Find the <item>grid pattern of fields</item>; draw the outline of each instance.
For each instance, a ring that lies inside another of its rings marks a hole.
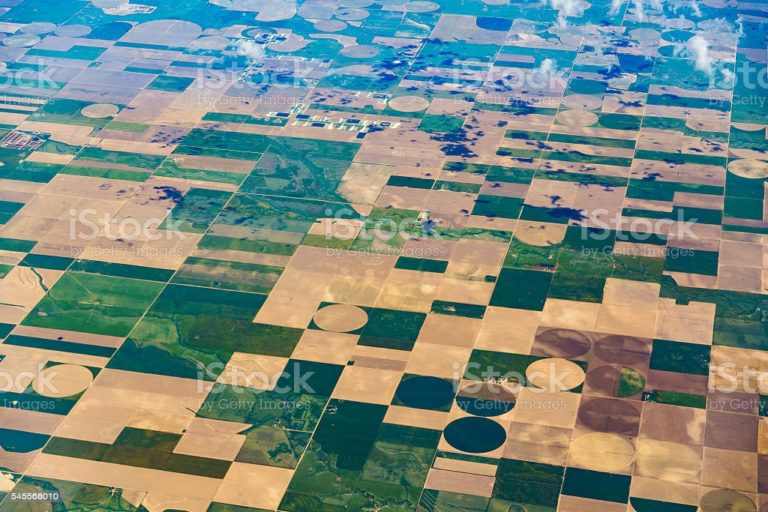
[[[755,512],[768,510],[768,290],[768,2],[762,0],[100,0],[0,0],[0,511],[291,512]]]

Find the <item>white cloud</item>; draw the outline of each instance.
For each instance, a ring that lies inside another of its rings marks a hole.
[[[644,7],[643,0],[634,0],[635,10],[635,15],[638,21],[643,22],[645,19],[645,11]]]
[[[241,56],[245,56],[251,64],[262,61],[264,57],[264,51],[263,47],[252,40],[240,40],[237,45],[237,54]]]
[[[700,0],[670,0],[670,5],[672,6],[675,13],[679,12],[683,9],[687,8],[691,10],[694,16],[699,17],[702,15],[700,5]]]
[[[540,73],[546,74],[550,74],[556,67],[555,61],[550,58],[546,58],[541,64],[538,69]]]
[[[696,35],[689,40],[686,46],[689,54],[694,60],[696,70],[706,73],[710,76],[712,75],[714,68],[714,61],[711,55],[709,42],[703,37],[699,35]]]
[[[92,0],[92,4],[96,7],[103,9],[110,9],[119,8],[129,4],[129,0]]]
[[[552,8],[558,11],[558,24],[562,27],[568,24],[566,18],[571,17],[577,17],[583,15],[584,10],[589,6],[581,0],[550,0]]]
[[[702,12],[701,12],[699,0],[691,0],[691,6],[693,13],[696,17],[700,17],[702,16]]]
[[[722,76],[722,80],[720,85],[724,88],[729,89],[735,85],[735,73],[729,69],[724,68],[720,71]]]
[[[611,15],[615,15],[617,14],[624,3],[624,0],[612,0],[610,9],[609,14]]]
[[[543,60],[540,66],[528,72],[526,76],[526,85],[527,85],[535,89],[549,89],[556,85],[556,80],[562,80],[562,74],[558,72],[555,60],[548,58]]]
[[[90,0],[93,6],[101,9],[106,14],[116,16],[124,16],[136,14],[148,14],[154,12],[156,6],[137,4],[131,4],[129,0]]]

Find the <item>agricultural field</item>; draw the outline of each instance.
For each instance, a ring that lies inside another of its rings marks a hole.
[[[767,512],[768,496],[768,0],[0,0],[0,512]]]

